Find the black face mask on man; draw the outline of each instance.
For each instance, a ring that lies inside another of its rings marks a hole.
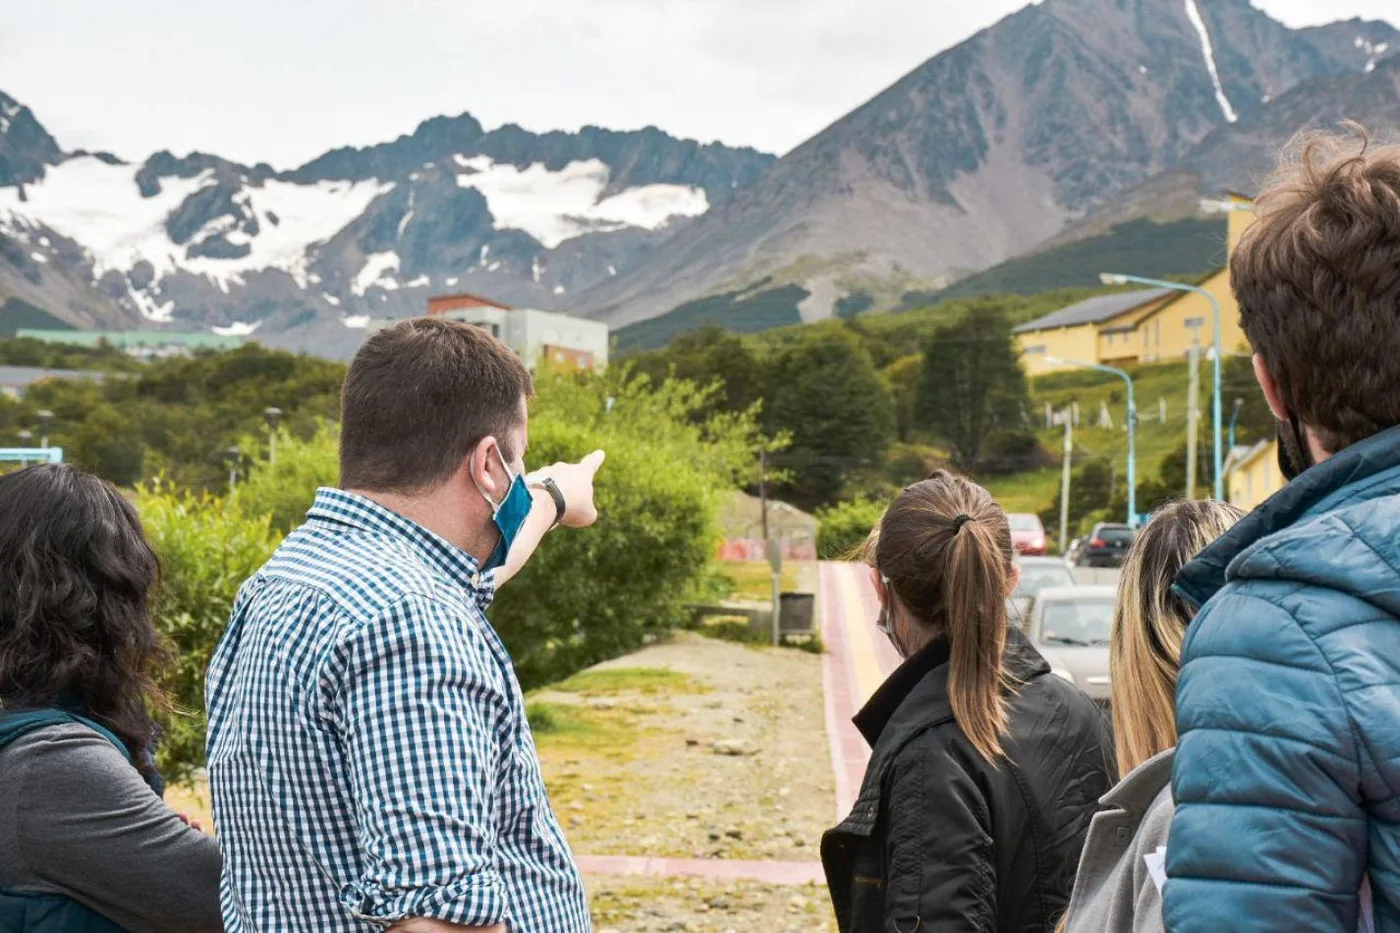
[[[1276,420],[1277,450],[1278,465],[1285,479],[1291,481],[1315,464],[1312,453],[1297,416],[1290,412],[1287,420]]]

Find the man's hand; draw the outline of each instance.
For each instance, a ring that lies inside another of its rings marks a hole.
[[[553,479],[563,496],[566,508],[560,522],[567,527],[580,528],[589,526],[597,520],[598,513],[594,500],[593,484],[595,475],[605,459],[605,451],[596,450],[576,464],[556,463],[530,475],[531,482],[546,477]]]
[[[471,927],[434,920],[421,918],[415,918],[397,922],[390,927],[389,933],[507,933],[506,925],[501,924],[494,925],[490,927]]]

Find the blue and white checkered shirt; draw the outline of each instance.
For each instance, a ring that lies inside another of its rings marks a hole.
[[[228,931],[359,931],[418,916],[480,927],[500,923],[519,933],[572,933],[591,929],[582,881],[546,795],[518,681],[503,645],[482,614],[494,593],[492,574],[480,574],[473,559],[428,530],[362,497],[323,487],[303,524],[241,590],[207,676],[208,762],[215,821],[224,854],[222,910]]]

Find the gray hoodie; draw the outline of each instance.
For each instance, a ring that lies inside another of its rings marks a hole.
[[[1164,933],[1161,893],[1145,859],[1166,846],[1174,807],[1170,783],[1174,749],[1169,749],[1142,763],[1099,800],[1103,808],[1092,818],[1067,914],[1066,933]]]

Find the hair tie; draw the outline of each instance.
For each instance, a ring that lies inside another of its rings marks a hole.
[[[955,535],[959,532],[965,524],[973,520],[971,516],[966,513],[959,513],[953,521],[953,530]]]

